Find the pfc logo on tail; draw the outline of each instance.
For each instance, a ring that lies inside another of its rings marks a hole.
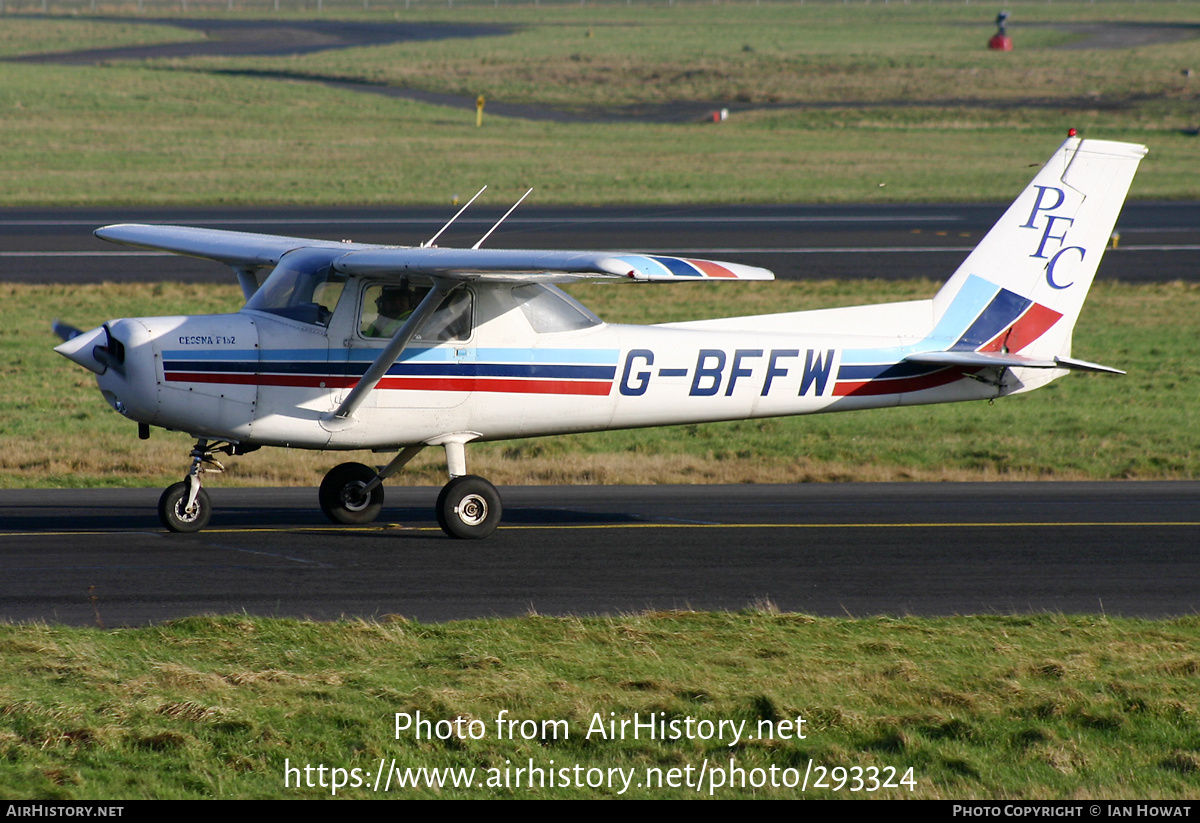
[[[1065,246],[1067,236],[1076,218],[1063,214],[1054,214],[1055,210],[1063,206],[1067,199],[1066,192],[1061,188],[1034,184],[1037,194],[1028,218],[1021,228],[1042,232],[1037,247],[1031,257],[1047,260],[1049,243],[1053,251],[1046,264],[1046,282],[1054,289],[1067,289],[1075,282],[1058,283],[1055,278],[1055,268],[1062,256],[1069,254],[1078,257],[1079,262],[1085,260],[1087,252],[1082,246]],[[1044,221],[1044,225],[1038,225],[1039,219]]]

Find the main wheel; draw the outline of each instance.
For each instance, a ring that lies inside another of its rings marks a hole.
[[[376,519],[384,503],[384,490],[382,485],[377,486],[368,494],[363,492],[364,486],[376,477],[376,471],[360,463],[344,463],[333,468],[324,477],[319,490],[319,500],[322,511],[333,523],[356,525],[370,523]]]
[[[188,485],[185,480],[168,486],[160,497],[158,505],[158,513],[161,521],[167,529],[174,532],[189,533],[201,531],[209,522],[212,511],[209,497],[203,487],[199,490],[194,505],[187,509]]]
[[[467,475],[452,479],[440,492],[437,503],[437,518],[442,530],[451,537],[463,539],[479,539],[489,536],[499,524],[502,514],[502,506],[499,494],[493,485],[481,477]]]

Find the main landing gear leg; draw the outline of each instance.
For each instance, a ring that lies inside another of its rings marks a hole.
[[[461,539],[480,539],[488,536],[497,528],[502,516],[502,504],[497,490],[491,483],[480,477],[466,474],[465,447],[462,442],[448,442],[444,445],[451,479],[443,488],[438,497],[436,511],[439,525],[448,536]]]

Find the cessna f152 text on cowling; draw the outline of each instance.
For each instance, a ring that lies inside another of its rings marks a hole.
[[[742,265],[635,253],[498,250],[379,246],[171,226],[113,225],[95,232],[108,241],[210,259],[233,268],[247,298],[245,307],[234,314],[118,319],[64,341],[56,351],[96,373],[100,391],[114,409],[137,423],[143,438],[154,425],[196,437],[187,479],[166,489],[158,506],[165,526],[178,532],[202,529],[212,513],[201,476],[217,468],[216,454],[236,455],[263,446],[396,453],[380,472],[359,463],[339,464],[326,475],[318,493],[322,510],[337,523],[368,523],[383,505],[383,483],[428,445],[444,448],[450,477],[437,502],[437,518],[447,535],[471,538],[489,535],[501,519],[501,497],[488,481],[468,474],[466,452],[469,443],[541,435],[985,399],[1029,391],[1073,370],[1118,371],[1071,357],[1072,331],[1144,149],[1136,144],[1069,138],[932,300],[643,326],[606,324],[554,285],[592,279],[628,283],[774,279],[768,270]]]

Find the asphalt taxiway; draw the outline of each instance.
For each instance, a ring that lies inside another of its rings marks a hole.
[[[728,260],[770,268],[782,279],[947,279],[1003,213],[1008,204],[988,204],[784,205],[621,206],[593,207],[522,206],[487,241],[491,248],[622,250]],[[109,244],[91,235],[101,225],[126,222],[192,225],[227,230],[398,245],[418,245],[430,238],[458,210],[450,202],[442,206],[375,208],[196,208],[0,209],[0,282],[53,283],[153,282],[165,280],[214,283],[237,288],[229,268],[213,262]],[[1127,202],[1117,226],[1120,236],[1102,260],[1096,279],[1129,282],[1195,281],[1200,275],[1200,202]],[[438,240],[445,247],[470,247],[502,216],[508,204],[473,207]]]
[[[858,484],[618,487],[503,487],[506,510],[502,528],[484,541],[454,541],[442,535],[431,517],[437,488],[389,487],[383,515],[372,527],[333,527],[317,511],[315,489],[210,489],[215,510],[210,528],[193,536],[166,533],[154,515],[158,490],[0,490],[0,619],[111,626],[142,624],[198,614],[231,612],[326,619],[397,614],[426,621],[527,614],[600,614],[665,609],[739,609],[770,604],[782,610],[828,615],[1062,612],[1157,617],[1195,614],[1200,606],[1200,482],[1100,482],[1092,483]]]

